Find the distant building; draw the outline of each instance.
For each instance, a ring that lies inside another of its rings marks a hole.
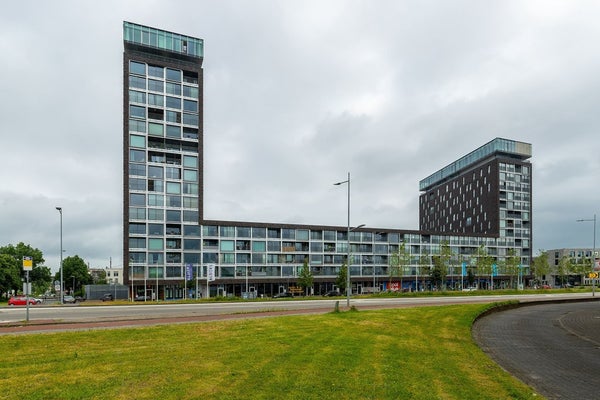
[[[107,268],[105,269],[106,277],[106,283],[109,284],[123,284],[123,272],[122,268]]]
[[[590,263],[592,256],[593,249],[589,248],[563,248],[559,249],[553,249],[545,251],[550,267],[550,272],[546,279],[547,283],[552,286],[561,286],[561,276],[564,274],[566,282],[572,285],[591,285],[592,281],[588,276],[590,269]],[[572,268],[570,271],[560,271],[560,261],[564,258],[568,259]],[[597,273],[600,269],[600,250],[595,248],[595,267],[594,269]],[[595,283],[598,284],[598,278]]]
[[[350,270],[352,293],[386,290],[419,290],[432,286],[430,278],[431,256],[439,253],[443,244],[448,243],[454,254],[446,284],[459,289],[464,283],[463,270],[475,265],[474,256],[481,245],[501,264],[511,248],[520,259],[523,273],[528,274],[531,259],[532,237],[530,144],[501,138],[495,139],[420,182],[420,230],[412,230],[366,227],[347,233],[347,226],[334,226],[247,222],[203,219],[203,152],[216,150],[203,148],[203,71],[204,43],[202,39],[127,22],[123,23],[123,88],[123,283],[131,288],[130,294],[172,299],[194,296],[242,295],[246,292],[269,296],[285,291],[295,292],[303,265],[307,263],[314,278],[314,293],[325,293],[336,288],[335,282],[350,249]],[[410,256],[408,265],[403,266],[398,276],[390,280],[390,263],[403,243]],[[505,285],[511,280],[499,271],[494,287]],[[485,285],[488,277],[478,276],[478,284]],[[345,218],[346,211],[340,211],[340,219]],[[214,280],[206,281],[214,270]]]

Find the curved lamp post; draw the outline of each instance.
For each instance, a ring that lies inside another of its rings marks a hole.
[[[350,172],[348,172],[348,176],[347,180],[334,183],[334,185],[338,186],[343,184],[347,184],[347,257],[346,261],[347,267],[347,280],[346,284],[347,286],[346,290],[347,296],[347,307],[351,306],[350,305],[351,288],[350,271],[350,238],[349,236],[351,231],[355,230],[366,225],[363,224],[351,229],[350,226]]]

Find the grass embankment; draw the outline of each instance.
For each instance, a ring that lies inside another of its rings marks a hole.
[[[490,305],[469,305],[332,313],[322,315],[296,316],[124,329],[13,336],[0,336],[3,361],[0,366],[0,399],[162,399],[412,399],[530,399],[536,396],[532,390],[496,366],[472,341],[470,330],[473,319]]]

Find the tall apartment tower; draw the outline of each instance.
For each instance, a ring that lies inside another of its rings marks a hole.
[[[134,279],[181,277],[184,262],[199,262],[198,252],[194,252],[187,261],[184,252],[184,235],[200,237],[200,222],[203,217],[203,130],[203,40],[128,22],[123,23],[124,52],[123,63],[124,173],[123,178],[124,207],[123,216],[124,282]],[[191,248],[200,248],[199,239],[186,244]]]
[[[531,242],[531,209],[532,187],[531,165],[528,160],[531,156],[531,144],[500,138],[496,138],[426,178],[420,181],[420,231],[435,234],[457,234],[497,238],[513,241],[515,246],[523,249],[523,254],[530,254]]]

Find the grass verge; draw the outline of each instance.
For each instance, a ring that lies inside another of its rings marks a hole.
[[[473,342],[470,331],[472,320],[491,305],[465,305],[334,313],[320,315],[296,316],[110,330],[9,336],[0,337],[3,361],[0,365],[0,399],[26,398],[31,400],[52,398],[69,399],[320,399],[524,399],[539,398],[532,390],[494,364]]]

